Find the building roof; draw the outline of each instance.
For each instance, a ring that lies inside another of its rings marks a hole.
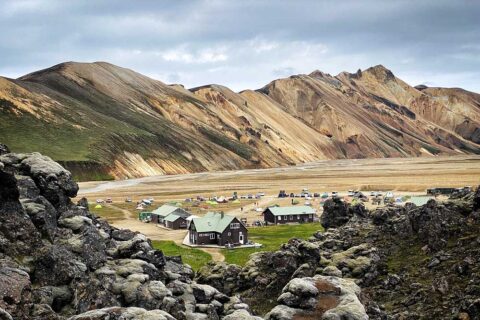
[[[175,213],[171,213],[173,214],[169,214],[168,216],[164,218],[164,221],[173,222],[174,222],[178,219],[181,218],[185,219],[185,217],[180,216],[182,215],[178,215]]]
[[[406,201],[414,204],[417,206],[421,206],[426,204],[430,199],[433,199],[433,197],[425,196],[412,196],[411,198]]]
[[[309,214],[313,214],[316,212],[315,211],[312,207],[308,206],[291,206],[287,207],[270,207],[266,209],[271,211],[271,212],[274,216],[293,215]]]
[[[236,217],[231,216],[220,213],[212,212],[208,212],[204,217],[200,218],[196,218],[191,221],[195,226],[196,232],[215,232],[222,233]]]
[[[188,217],[190,214],[183,209],[178,207],[166,204],[165,204],[160,207],[152,211],[152,215],[153,214],[160,216],[164,218],[173,213],[178,216],[180,216],[184,218]]]

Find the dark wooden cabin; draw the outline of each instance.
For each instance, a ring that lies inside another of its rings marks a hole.
[[[235,245],[240,245],[248,243],[248,231],[244,224],[235,217],[219,213],[209,212],[204,217],[193,219],[189,227],[189,240],[191,244],[202,245],[213,245],[224,246],[228,244]]]

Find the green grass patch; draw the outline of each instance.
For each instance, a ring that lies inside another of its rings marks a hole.
[[[424,253],[421,248],[423,246],[417,242],[412,242],[401,246],[389,256],[387,261],[388,273],[399,273],[403,270],[407,270],[410,272],[414,272],[418,271],[419,267],[425,264],[429,260],[429,256]]]
[[[158,250],[160,250],[167,256],[181,256],[184,263],[188,264],[196,271],[207,263],[212,260],[211,255],[201,250],[193,248],[189,248],[177,245],[172,241],[152,241],[153,247]]]
[[[96,203],[93,203],[89,204],[89,211],[97,216],[107,220],[110,224],[116,221],[124,219],[124,213],[121,211],[117,209],[104,204],[101,204],[102,208],[94,208],[98,205]]]
[[[260,243],[264,246],[260,248],[250,248],[229,250],[225,249],[221,251],[225,258],[226,262],[243,266],[248,260],[250,254],[263,251],[275,251],[279,249],[280,245],[287,242],[292,238],[306,239],[312,236],[317,231],[324,230],[320,223],[304,223],[306,224],[290,225],[282,225],[262,227],[250,228],[248,231],[248,239],[254,242]]]
[[[248,146],[236,141],[231,139],[224,135],[211,130],[204,127],[199,127],[199,131],[207,137],[211,141],[235,153],[241,157],[247,160],[251,159],[254,152],[253,149]]]

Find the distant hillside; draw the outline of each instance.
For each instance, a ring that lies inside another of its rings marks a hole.
[[[172,174],[216,170],[281,166],[323,159],[379,157],[400,157],[445,154],[480,153],[480,95],[460,89],[430,88],[423,86],[414,88],[394,76],[392,72],[382,66],[377,66],[352,74],[343,72],[336,77],[316,71],[308,75],[299,75],[273,81],[260,90],[236,93],[223,86],[210,85],[188,90],[179,85],[167,85],[130,70],[104,62],[90,63],[68,62],[15,79],[0,78],[0,141],[10,146],[14,152],[39,151],[60,161],[82,180],[133,177],[161,174]]]

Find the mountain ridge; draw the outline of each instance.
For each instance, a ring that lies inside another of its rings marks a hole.
[[[342,72],[335,76],[316,70],[310,73],[274,80],[260,89],[235,92],[219,84],[212,84],[186,89],[181,85],[164,83],[131,70],[105,62],[84,63],[66,62],[13,79],[0,77],[0,119],[4,125],[0,129],[0,137],[16,152],[40,151],[61,162],[81,179],[94,179],[136,177],[149,175],[281,166],[326,159],[425,156],[444,154],[480,154],[480,95],[462,89],[425,87],[419,90],[407,84],[381,64],[355,73]],[[95,173],[83,176],[89,170]]]

